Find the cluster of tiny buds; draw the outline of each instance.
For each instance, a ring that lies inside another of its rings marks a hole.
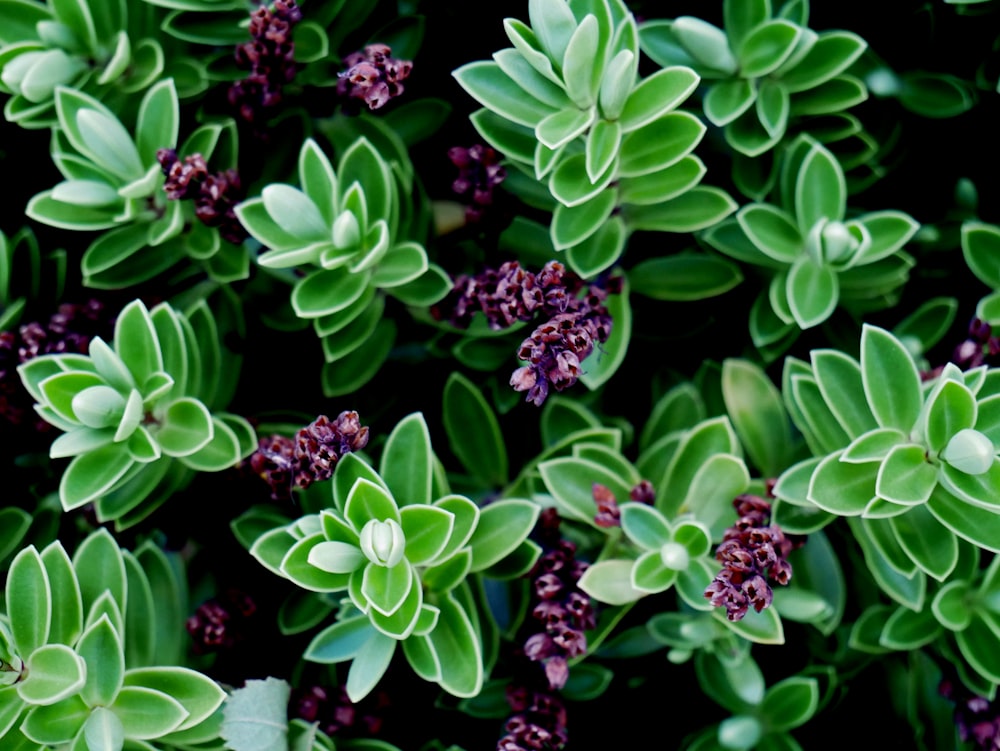
[[[218,228],[221,236],[231,243],[240,244],[248,235],[235,214],[235,207],[245,195],[238,172],[234,168],[216,173],[210,173],[204,158],[199,152],[180,160],[175,150],[163,148],[157,151],[157,159],[166,177],[164,190],[170,200],[193,200],[196,217],[207,226]]]
[[[787,559],[789,552],[803,544],[802,540],[793,541],[776,525],[770,524],[771,506],[766,499],[748,494],[737,496],[733,503],[739,517],[735,525],[727,530],[716,552],[716,559],[723,564],[722,570],[707,588],[704,594],[716,606],[725,607],[729,621],[740,621],[752,606],[759,613],[771,604],[773,595],[768,579],[782,585],[787,584],[792,576],[792,568]]]
[[[250,596],[236,588],[229,588],[220,596],[209,600],[200,605],[192,616],[187,619],[186,629],[194,641],[194,648],[197,653],[202,654],[230,649],[245,638],[249,625],[248,621],[257,613],[257,605]]]
[[[992,326],[977,317],[972,319],[968,327],[967,338],[955,347],[949,360],[963,370],[971,370],[984,364],[986,360],[1000,354],[1000,337],[993,335]],[[943,365],[921,374],[924,380],[928,380],[938,376],[943,369]]]
[[[300,718],[310,723],[317,723],[318,729],[330,736],[343,735],[348,732],[357,731],[359,736],[370,737],[378,734],[383,724],[381,710],[390,705],[388,697],[383,691],[376,692],[368,697],[359,704],[351,703],[344,686],[331,687],[327,686],[313,685],[293,690],[289,703],[288,714],[290,719]]]
[[[529,636],[524,644],[524,655],[533,662],[542,662],[550,690],[558,690],[564,686],[569,674],[568,659],[585,654],[587,647],[585,630],[594,628],[597,620],[591,598],[577,587],[577,583],[589,565],[575,559],[576,547],[571,541],[560,539],[540,557],[530,575],[532,582],[532,617],[544,629]]]
[[[592,494],[597,510],[594,519],[597,526],[604,528],[608,528],[621,526],[620,511],[617,499],[609,488],[599,483],[592,483]],[[651,483],[647,480],[642,480],[629,491],[629,500],[636,502],[652,505],[655,499],[655,492]]]
[[[362,50],[348,55],[343,62],[348,69],[338,75],[337,93],[347,103],[364,102],[370,110],[379,109],[391,99],[402,94],[404,90],[403,82],[412,72],[412,62],[391,57],[391,48],[384,44],[370,44]]]
[[[510,686],[506,691],[507,700],[514,713],[507,721],[504,727],[505,734],[498,742],[496,751],[558,751],[566,747],[568,740],[566,729],[567,721],[565,708],[557,697],[548,692],[528,689],[522,686]]]
[[[108,337],[113,330],[114,318],[103,303],[95,299],[91,299],[82,304],[62,303],[47,322],[32,321],[20,326],[17,331],[0,331],[0,416],[12,424],[21,424],[30,416],[34,415],[33,401],[23,387],[16,369],[19,365],[40,355],[68,353],[86,354],[93,336]],[[40,419],[35,421],[36,429],[48,430],[48,424]]]
[[[974,694],[955,680],[944,678],[939,685],[939,693],[945,698],[955,702],[954,719],[961,741],[972,741],[975,751],[1000,751],[1000,700],[993,700]]]
[[[330,479],[340,458],[347,453],[363,449],[369,441],[369,430],[367,426],[361,426],[357,411],[343,411],[334,421],[323,415],[305,427],[299,430],[293,438],[275,435],[260,439],[257,451],[248,459],[251,470],[265,480],[271,488],[273,500],[283,500],[289,498],[294,488],[305,489],[315,482]]]
[[[479,222],[483,217],[485,208],[492,205],[494,190],[506,177],[506,170],[501,165],[502,155],[491,147],[479,144],[466,148],[457,146],[450,149],[448,155],[453,165],[458,168],[459,174],[452,184],[452,189],[458,196],[471,200],[471,204],[466,204],[465,217],[467,222]]]
[[[237,66],[251,71],[245,79],[233,83],[228,92],[228,100],[245,122],[254,126],[257,134],[263,136],[262,121],[282,102],[284,85],[293,81],[296,72],[292,27],[302,19],[302,12],[293,0],[275,0],[271,9],[263,4],[251,13],[249,30],[252,41],[236,46],[234,53]]]

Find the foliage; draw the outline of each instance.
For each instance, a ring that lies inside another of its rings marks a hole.
[[[865,746],[984,749],[1000,744],[1000,228],[997,176],[997,0],[911,0],[880,14],[860,2],[741,0],[663,4],[642,0],[528,0],[516,7],[485,3],[193,0],[0,0],[0,84],[6,200],[0,204],[0,418],[6,450],[0,524],[0,747],[33,751],[455,751],[619,747],[624,733],[691,751],[819,748],[848,727],[865,727]]]

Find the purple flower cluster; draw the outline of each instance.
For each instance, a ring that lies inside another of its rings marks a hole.
[[[767,579],[783,585],[788,583],[792,575],[792,568],[786,556],[800,544],[789,539],[777,525],[770,524],[771,505],[766,499],[743,493],[732,502],[739,516],[737,523],[728,529],[716,551],[716,559],[723,564],[723,569],[706,589],[704,595],[716,606],[726,607],[728,620],[740,621],[752,606],[757,613],[771,604],[773,593]]]
[[[356,730],[365,737],[377,735],[381,729],[383,721],[380,711],[389,705],[388,696],[383,692],[376,692],[358,704],[351,703],[344,686],[333,687],[315,685],[298,689],[294,689],[289,704],[289,719],[301,718],[310,723],[318,723],[318,728],[329,736],[342,735],[346,732]]]
[[[514,686],[507,689],[507,700],[514,713],[507,721],[504,727],[505,734],[498,742],[496,751],[558,751],[566,747],[568,739],[566,728],[566,711],[560,700],[549,692],[532,690],[521,686]]]
[[[251,597],[239,589],[229,588],[222,596],[205,601],[186,622],[186,628],[194,641],[194,649],[198,654],[202,654],[230,649],[246,637],[250,619],[257,613],[257,605]]]
[[[157,153],[157,159],[166,177],[164,190],[170,200],[193,200],[196,217],[207,226],[218,228],[221,236],[231,243],[240,244],[247,237],[247,233],[237,218],[234,208],[245,197],[238,171],[234,169],[213,173],[209,172],[204,158],[199,152],[179,160],[175,149],[160,149]]]
[[[968,327],[967,338],[955,347],[949,360],[963,370],[969,370],[983,365],[987,359],[1000,354],[1000,337],[994,336],[990,325],[978,318],[973,318]],[[930,371],[921,373],[924,380],[929,380],[938,376],[943,369],[942,365]]]
[[[252,471],[266,481],[271,488],[273,499],[280,500],[289,498],[294,487],[305,489],[315,482],[331,478],[337,462],[344,454],[363,449],[369,441],[369,428],[360,424],[358,413],[353,411],[343,411],[332,422],[325,414],[297,432],[294,438],[276,435],[260,439],[257,451],[248,460]]]
[[[582,655],[586,652],[587,643],[584,631],[596,626],[596,615],[590,598],[576,584],[589,565],[575,559],[576,545],[569,541],[558,538],[553,547],[541,556],[530,575],[532,582],[532,617],[544,629],[529,636],[524,644],[524,654],[529,660],[542,663],[550,690],[558,690],[564,686],[569,674],[568,659]]]
[[[556,261],[549,261],[538,274],[523,270],[516,261],[509,261],[495,269],[487,268],[476,276],[458,275],[451,294],[431,312],[439,320],[445,318],[458,327],[468,327],[476,311],[485,314],[490,329],[501,330],[519,321],[526,322],[536,318],[546,319],[519,345],[518,358],[528,363],[511,374],[510,385],[517,391],[528,391],[526,401],[542,406],[551,388],[561,391],[575,384],[582,372],[581,362],[589,356],[597,345],[606,342],[610,334],[612,320],[605,303],[608,294],[620,292],[620,277],[588,285]]]
[[[33,401],[23,387],[16,369],[18,365],[43,354],[71,353],[86,354],[93,336],[109,337],[113,329],[113,318],[103,303],[93,298],[82,304],[62,303],[46,323],[30,322],[20,326],[17,332],[7,331],[0,332],[0,415],[12,424],[22,424],[27,417],[34,416]],[[37,419],[35,429],[48,430],[48,423]]]
[[[412,62],[391,57],[391,48],[384,44],[370,44],[362,50],[348,55],[343,61],[348,70],[339,74],[337,92],[345,102],[364,102],[370,110],[376,110],[385,105],[391,98],[401,95],[405,91],[402,83],[412,72]]]
[[[961,742],[972,741],[975,751],[1000,751],[1000,699],[989,700],[985,697],[973,694],[955,681],[945,678],[939,685],[939,692],[944,698],[955,702],[954,720],[958,730]]]
[[[478,222],[483,218],[485,208],[492,205],[494,189],[506,178],[506,170],[501,165],[502,155],[490,147],[479,143],[467,148],[457,146],[450,149],[448,155],[453,165],[459,169],[459,174],[452,184],[452,190],[459,196],[471,200],[471,204],[466,205],[465,212],[466,221],[471,223]]]
[[[245,122],[254,126],[258,135],[262,135],[262,122],[283,100],[283,86],[292,81],[296,73],[292,27],[302,19],[302,12],[293,0],[275,0],[271,9],[263,5],[251,13],[249,30],[252,41],[236,46],[234,54],[238,67],[251,71],[247,78],[233,83],[228,91],[228,100]]]
[[[594,518],[596,525],[603,528],[621,527],[619,503],[611,490],[600,483],[592,483],[592,495],[598,510]],[[629,497],[631,501],[652,505],[655,499],[655,492],[651,483],[647,480],[643,480],[630,490]]]

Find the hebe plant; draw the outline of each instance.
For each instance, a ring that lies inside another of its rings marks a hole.
[[[0,531],[0,748],[27,751],[449,751],[620,747],[625,737],[693,751],[820,748],[849,728],[864,728],[863,745],[976,751],[1000,745],[1000,233],[995,126],[999,113],[997,0],[897,2],[888,16],[859,1],[757,0],[662,4],[640,0],[526,0],[522,4],[241,0],[0,0],[0,61],[5,199],[0,206],[0,421],[5,452]]]

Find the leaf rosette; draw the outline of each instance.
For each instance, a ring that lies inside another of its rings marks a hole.
[[[525,176],[523,180],[508,179],[508,186],[531,203],[536,181],[543,181],[554,200],[551,236],[555,250],[569,250],[569,263],[581,276],[589,277],[612,266],[622,253],[629,233],[635,230],[690,232],[710,226],[737,208],[728,195],[719,189],[698,186],[706,170],[701,160],[691,154],[704,135],[705,127],[694,115],[676,110],[696,88],[700,79],[690,67],[672,64],[643,79],[638,78],[639,34],[634,17],[620,0],[533,0],[529,4],[530,26],[514,18],[505,19],[505,30],[513,46],[494,53],[493,60],[470,63],[453,72],[458,83],[484,107],[471,116],[476,130]]]
[[[919,224],[905,213],[891,210],[873,212],[847,219],[847,186],[840,163],[825,147],[807,136],[801,136],[790,146],[785,158],[780,189],[781,206],[756,202],[743,207],[735,216],[708,230],[702,238],[715,249],[735,259],[758,266],[772,277],[768,287],[755,304],[750,317],[751,334],[759,347],[794,337],[797,330],[811,328],[825,322],[839,305],[858,314],[888,306],[897,299],[915,261],[901,249],[919,229]]]
[[[483,679],[481,640],[466,578],[493,567],[524,544],[540,510],[531,502],[513,499],[496,501],[483,510],[466,497],[445,492],[437,498],[432,486],[433,457],[426,425],[418,413],[404,419],[390,435],[379,473],[353,452],[341,458],[333,475],[333,506],[262,534],[249,551],[264,567],[310,591],[328,593],[346,592],[336,622],[316,635],[306,652],[305,659],[328,663],[352,660],[346,691],[355,702],[370,691],[383,674],[398,642],[417,673],[459,697],[477,694]]]
[[[874,553],[908,576],[917,570],[943,582],[959,563],[959,537],[985,550],[1000,550],[1000,457],[1000,398],[997,371],[981,367],[964,372],[950,364],[935,378],[923,384],[912,355],[898,338],[882,329],[867,324],[862,332],[860,361],[834,350],[813,350],[810,363],[788,358],[782,387],[791,418],[802,432],[815,457],[794,465],[781,475],[773,493],[784,502],[799,506],[813,506],[837,516],[859,517],[853,528]]]
[[[866,100],[869,93],[863,81],[845,72],[867,48],[866,42],[851,31],[816,32],[808,28],[808,3],[786,3],[774,14],[770,0],[725,0],[723,30],[699,18],[684,16],[669,20],[653,20],[642,24],[639,33],[642,50],[661,66],[682,65],[693,68],[704,81],[703,109],[707,120],[724,129],[726,141],[735,150],[747,156],[756,157],[775,147],[784,137],[791,121],[802,116],[839,113]]]
[[[88,355],[58,354],[38,356],[18,368],[24,386],[36,401],[36,411],[45,420],[64,432],[50,446],[51,458],[73,458],[61,477],[59,496],[66,511],[94,501],[100,520],[118,519],[150,496],[163,500],[154,490],[167,477],[170,460],[178,461],[171,482],[188,476],[185,470],[217,471],[234,465],[254,449],[254,433],[246,421],[230,414],[213,415],[203,400],[214,398],[219,374],[202,370],[219,354],[212,346],[216,331],[205,303],[195,307],[190,318],[164,303],[149,311],[138,299],[125,307],[117,318],[112,346],[97,336],[91,342]],[[200,343],[195,330],[206,337]]]
[[[296,269],[305,273],[293,285],[290,301],[296,316],[311,322],[322,343],[327,366],[324,372],[324,389],[328,396],[352,391],[370,378],[388,355],[396,330],[382,317],[386,293],[409,305],[431,305],[450,291],[450,279],[441,268],[429,262],[423,245],[404,238],[409,227],[401,207],[401,192],[395,168],[383,158],[369,140],[361,136],[343,153],[336,172],[318,144],[310,138],[303,144],[297,164],[301,188],[279,183],[267,185],[258,196],[236,206],[236,214],[246,231],[266,248],[257,263],[266,269]],[[357,374],[348,384],[336,370]],[[329,364],[339,362],[339,369],[330,369]]]

